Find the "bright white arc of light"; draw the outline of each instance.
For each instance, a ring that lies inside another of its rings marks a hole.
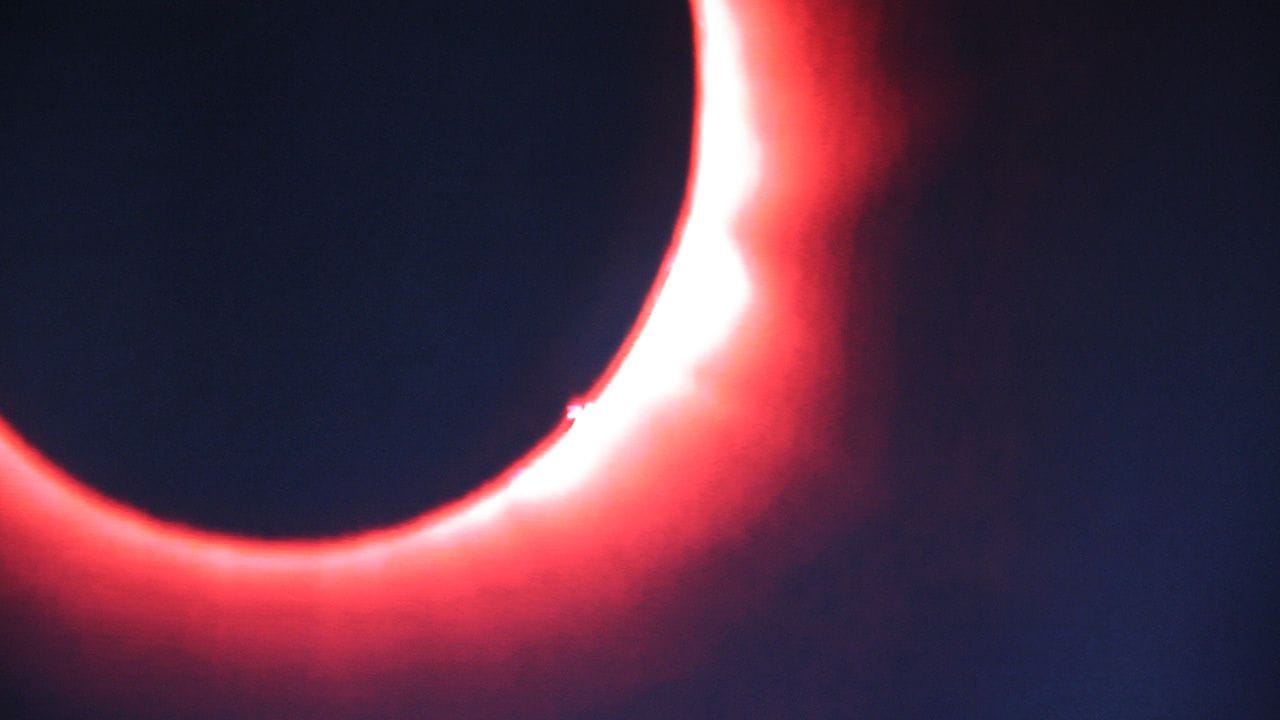
[[[759,179],[760,151],[756,134],[749,122],[749,97],[738,29],[723,0],[706,0],[695,5],[695,31],[699,35],[696,158],[688,208],[666,278],[633,345],[604,389],[554,444],[510,480],[507,486],[425,530],[433,536],[451,535],[464,528],[495,519],[514,506],[557,497],[581,486],[642,420],[664,403],[699,391],[698,370],[708,356],[725,342],[749,305],[752,287],[731,225]]]

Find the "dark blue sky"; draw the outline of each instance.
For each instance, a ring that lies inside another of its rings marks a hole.
[[[39,3],[4,10],[0,62],[0,409],[40,446],[95,486],[168,516],[266,534],[333,532],[407,517],[495,472],[556,422],[567,398],[591,383],[625,334],[652,279],[682,194],[689,120],[689,25],[681,3],[580,3],[542,10],[471,6],[415,11],[384,3],[343,14],[296,8],[184,11],[119,4],[105,17]],[[898,394],[890,428],[889,505],[788,574],[698,671],[626,697],[590,717],[1263,718],[1279,707],[1275,607],[1280,606],[1277,418],[1277,75],[1267,67],[1275,32],[1252,10],[937,1],[886,6],[881,44],[887,72],[913,116],[934,118],[858,229],[875,240],[889,285]]]

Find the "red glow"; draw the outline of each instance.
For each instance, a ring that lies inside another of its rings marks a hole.
[[[836,436],[829,420],[846,411],[829,390],[838,386],[868,399],[879,381],[871,349],[849,352],[874,323],[849,307],[847,268],[859,251],[842,230],[893,147],[865,41],[849,34],[868,25],[841,3],[707,0],[694,3],[698,92],[695,148],[685,208],[663,274],[641,321],[605,378],[570,413],[559,431],[472,497],[394,528],[333,540],[266,541],[211,533],[154,519],[102,496],[61,471],[0,421],[0,623],[18,641],[26,678],[58,678],[73,699],[187,717],[193,708],[310,708],[328,715],[415,703],[462,714],[515,702],[526,714],[550,714],[695,660],[700,640],[713,636],[717,623],[822,525],[809,506],[844,505],[862,489],[849,467],[868,474],[875,461],[877,415],[869,408],[857,437]],[[712,550],[788,538],[729,574],[707,574]]]

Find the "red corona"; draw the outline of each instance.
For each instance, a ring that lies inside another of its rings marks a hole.
[[[902,140],[874,59],[874,19],[846,2],[699,0],[693,3],[697,86],[694,149],[684,208],[664,268],[630,338],[598,385],[577,404],[559,430],[472,496],[400,526],[331,541],[270,541],[216,534],[157,520],[96,493],[43,457],[16,429],[0,423],[0,618],[15,681],[38,688],[55,684],[67,702],[108,715],[219,716],[249,707],[262,716],[336,716],[562,714],[689,666],[778,571],[806,554],[833,524],[850,522],[874,503],[885,377],[867,244],[853,234],[854,221]]]

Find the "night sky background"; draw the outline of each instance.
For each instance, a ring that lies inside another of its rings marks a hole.
[[[52,458],[94,487],[167,518],[264,536],[337,534],[410,518],[495,474],[556,424],[573,395],[588,390],[629,330],[657,270],[683,195],[691,117],[690,28],[685,5],[678,2],[371,4],[339,11],[307,4],[5,3],[0,22],[0,412]],[[928,2],[883,8],[882,61],[912,120],[915,139],[857,230],[878,242],[890,287],[897,394],[890,428],[889,503],[787,574],[696,673],[624,696],[591,717],[1263,718],[1280,706],[1277,414],[1277,77],[1267,66],[1274,29],[1251,9],[1089,9],[1068,4]],[[19,714],[40,716],[29,698],[13,697]]]

